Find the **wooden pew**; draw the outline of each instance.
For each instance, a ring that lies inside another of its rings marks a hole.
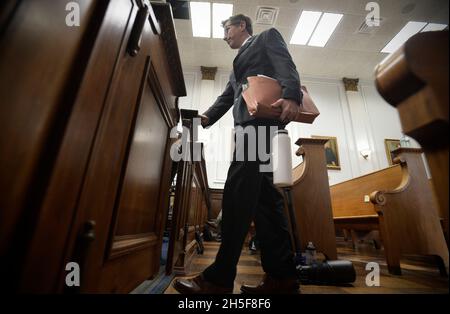
[[[303,162],[293,169],[293,175],[294,183],[292,189],[292,193],[296,216],[298,232],[300,237],[302,251],[305,249],[309,241],[313,242],[318,252],[322,253],[329,259],[337,259],[337,254],[335,234],[333,220],[330,194],[328,176],[326,165],[324,144],[327,140],[319,139],[301,138],[297,140],[296,144],[300,146],[296,154],[303,157]]]
[[[389,272],[395,274],[401,274],[400,259],[402,254],[419,254],[435,256],[442,275],[448,272],[448,252],[440,222],[438,210],[426,173],[422,158],[420,149],[406,148],[400,148],[393,152],[397,156],[394,160],[398,165],[338,184],[331,187],[333,210],[336,225],[341,223],[348,228],[370,228],[378,226],[384,246]],[[364,201],[365,195],[370,195],[370,204]]]
[[[434,197],[432,188],[429,184],[422,158],[419,154],[422,150],[409,148],[400,148],[393,152],[397,155],[396,162],[400,162],[402,169],[402,181],[395,189],[383,191],[377,190],[371,193],[370,198],[380,219],[380,230],[384,245],[389,268],[395,273],[400,273],[400,258],[402,254],[419,254],[435,256],[442,275],[448,273],[449,262],[448,251],[440,221],[439,210]]]
[[[404,133],[416,139],[424,150],[429,165],[433,183],[440,209],[440,213],[444,220],[445,234],[448,242],[449,238],[448,214],[449,210],[449,139],[448,135],[449,127],[449,90],[448,30],[419,33],[413,36],[400,48],[396,52],[389,56],[378,65],[375,71],[377,89],[381,95],[388,103],[397,108]]]
[[[203,157],[203,143],[198,143],[201,150],[201,160],[195,161],[191,152],[193,152],[193,138],[191,137],[189,142],[184,144],[190,145],[190,151],[187,151],[189,156],[185,155],[183,159],[178,162],[176,190],[175,191],[175,200],[172,218],[171,235],[170,235],[166,268],[166,274],[174,273],[183,275],[189,273],[189,268],[191,261],[195,254],[202,252],[202,231],[211,207],[211,203],[207,178],[205,161]],[[182,110],[181,114],[183,125],[192,137],[192,118],[197,116],[197,111],[189,110]]]
[[[373,240],[376,248],[380,247],[378,234],[379,226],[379,218],[370,199],[370,194],[374,189],[391,190],[400,184],[402,175],[400,165],[396,165],[343,182],[334,185],[330,187],[334,223],[337,230],[342,230],[346,239],[349,231],[355,249],[359,231],[368,233],[367,237]]]

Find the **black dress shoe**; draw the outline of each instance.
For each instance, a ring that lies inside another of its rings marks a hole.
[[[272,277],[266,274],[261,282],[257,286],[245,285],[241,285],[241,292],[245,294],[300,294],[299,285],[297,278],[290,278],[280,279]]]
[[[173,286],[179,293],[184,294],[230,294],[233,292],[233,288],[219,286],[208,281],[204,278],[203,274],[202,274],[190,279],[184,279],[180,278],[175,280]]]

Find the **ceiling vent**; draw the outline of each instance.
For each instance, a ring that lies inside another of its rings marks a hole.
[[[376,33],[383,22],[383,18],[379,18],[378,21],[379,26],[369,26],[366,22],[366,20],[364,20],[356,32],[362,34],[372,34]]]
[[[271,7],[267,7],[259,6],[257,9],[256,17],[255,22],[256,24],[269,25],[273,25],[275,24],[279,9],[277,8]]]

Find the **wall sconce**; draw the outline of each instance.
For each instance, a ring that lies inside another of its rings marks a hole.
[[[400,139],[400,146],[403,147],[411,147],[410,139],[405,135],[403,134],[401,138]]]
[[[364,149],[366,150],[361,150],[360,152],[361,156],[365,159],[368,159],[370,156],[371,151],[368,149]]]

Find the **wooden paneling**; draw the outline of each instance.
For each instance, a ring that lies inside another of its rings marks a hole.
[[[158,272],[163,230],[168,207],[172,165],[169,152],[174,139],[169,139],[169,130],[177,124],[177,98],[183,95],[184,84],[177,59],[167,61],[165,48],[175,37],[162,38],[157,31],[174,25],[167,20],[171,5],[158,3],[158,12],[165,15],[165,24],[152,25],[147,19],[143,28],[139,53],[135,56],[128,53],[127,48],[138,10],[143,11],[140,0],[112,0],[107,2],[81,1],[81,28],[67,28],[60,25],[66,16],[65,3],[56,4],[52,1],[21,1],[1,38],[0,95],[12,105],[1,107],[1,121],[7,132],[0,134],[2,203],[0,227],[2,233],[0,251],[6,258],[9,277],[4,277],[13,289],[24,292],[128,292]],[[81,288],[65,287],[65,265],[69,262],[79,262],[81,271]],[[15,86],[9,78],[18,74]],[[171,51],[172,56],[178,55],[178,51]]]
[[[0,253],[8,258],[2,259],[2,272],[7,271],[3,278],[11,276],[12,286],[19,286],[20,274],[26,252],[26,248],[42,212],[40,205],[48,194],[46,190],[51,180],[51,173],[58,155],[58,151],[67,128],[66,122],[74,107],[77,91],[88,68],[89,53],[94,43],[100,23],[105,12],[104,4],[84,0],[80,1],[80,27],[70,28],[65,26],[65,2],[45,1],[16,1],[17,7],[10,12],[8,24],[0,34],[0,97],[2,101],[0,108],[0,122],[2,126],[0,137],[0,209]],[[60,224],[66,217],[66,204],[62,202],[52,218]],[[64,233],[55,238],[47,234],[41,243],[54,243],[64,239]],[[70,207],[70,191],[65,191],[52,196],[64,199]],[[51,251],[48,255],[59,263],[61,251]],[[106,73],[99,67],[95,76],[100,77]],[[49,283],[45,277],[35,282],[45,285]],[[98,84],[97,88],[101,91],[108,82]],[[41,264],[39,262],[33,266],[35,274]],[[52,268],[51,276],[59,270],[59,266]],[[85,141],[84,137],[79,134],[76,140]],[[75,157],[84,152],[74,150]],[[65,167],[66,173],[69,167]],[[112,46],[116,43],[111,41]]]
[[[16,11],[0,41],[0,96],[3,104],[0,108],[0,120],[2,127],[2,133],[0,139],[0,188],[4,196],[1,200],[0,227],[1,249],[11,242],[12,230],[23,211],[27,200],[20,197],[34,188],[38,181],[43,180],[49,173],[42,168],[40,179],[36,171],[37,165],[48,162],[51,157],[47,155],[43,157],[44,151],[58,145],[58,138],[51,134],[55,132],[61,134],[65,131],[58,120],[70,111],[72,98],[62,98],[62,90],[70,94],[70,80],[77,80],[87,61],[81,55],[83,49],[92,44],[84,40],[95,6],[93,1],[81,1],[82,10],[80,28],[76,31],[60,26],[61,22],[56,18],[46,20],[45,16],[60,16],[64,21],[65,4],[48,0],[39,2],[23,1]],[[33,19],[25,18],[34,15]],[[79,68],[75,69],[76,64]],[[32,71],[33,75],[28,74]]]
[[[223,190],[224,189],[210,189],[211,201],[211,215],[210,219],[216,219],[222,208]]]
[[[150,89],[147,85],[144,89],[144,93],[137,119],[133,138],[130,149],[127,166],[122,184],[122,190],[119,203],[118,216],[119,214],[116,235],[123,235],[131,232],[142,233],[155,230],[155,218],[158,207],[158,203],[160,192],[160,179],[162,175],[165,153],[166,137],[160,135],[169,133],[168,127],[163,118]]]

